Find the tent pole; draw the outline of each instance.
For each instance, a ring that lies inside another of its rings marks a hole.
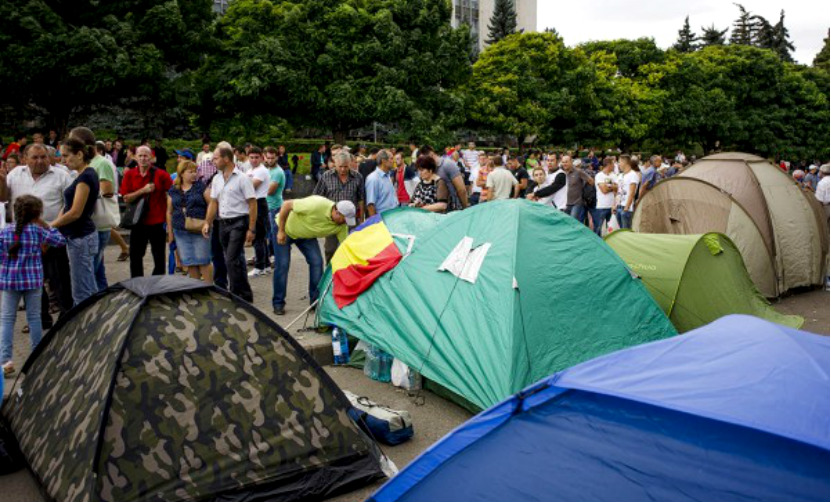
[[[286,330],[287,330],[305,315],[311,310],[316,307],[319,301],[319,297],[318,300],[316,300],[300,314],[293,320],[287,325],[282,328]]]

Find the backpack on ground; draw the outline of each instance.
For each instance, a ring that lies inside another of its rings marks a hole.
[[[343,391],[353,407],[348,411],[350,416],[361,428],[377,441],[393,446],[408,441],[413,435],[412,419],[408,411],[393,410],[387,407],[378,404],[365,397],[360,397],[348,391]]]

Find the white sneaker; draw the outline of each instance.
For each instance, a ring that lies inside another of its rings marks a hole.
[[[265,270],[256,268],[252,270],[252,271],[248,273],[248,277],[255,277],[267,275],[267,273]]]

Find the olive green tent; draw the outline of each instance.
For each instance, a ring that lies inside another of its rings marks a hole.
[[[623,230],[607,235],[606,241],[641,279],[656,301],[670,319],[679,332],[684,332],[708,323],[728,314],[749,314],[798,329],[804,320],[798,316],[779,314],[758,291],[749,276],[741,255],[733,242],[724,234],[712,233],[694,235],[644,234]]]
[[[380,216],[404,256],[396,267],[381,276],[351,304],[339,309],[332,294],[330,268],[321,282],[322,297],[318,312],[321,323],[340,326],[352,335],[382,348],[429,378],[482,409],[492,405],[545,376],[602,354],[676,334],[673,327],[638,279],[627,268],[624,262],[589,229],[558,210],[525,200],[509,200],[484,203],[466,210],[439,217],[413,208],[387,211]]]

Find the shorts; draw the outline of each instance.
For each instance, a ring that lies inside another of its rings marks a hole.
[[[204,238],[201,234],[197,234],[181,230],[174,229],[174,236],[178,253],[183,266],[203,266],[211,263],[211,240]]]

